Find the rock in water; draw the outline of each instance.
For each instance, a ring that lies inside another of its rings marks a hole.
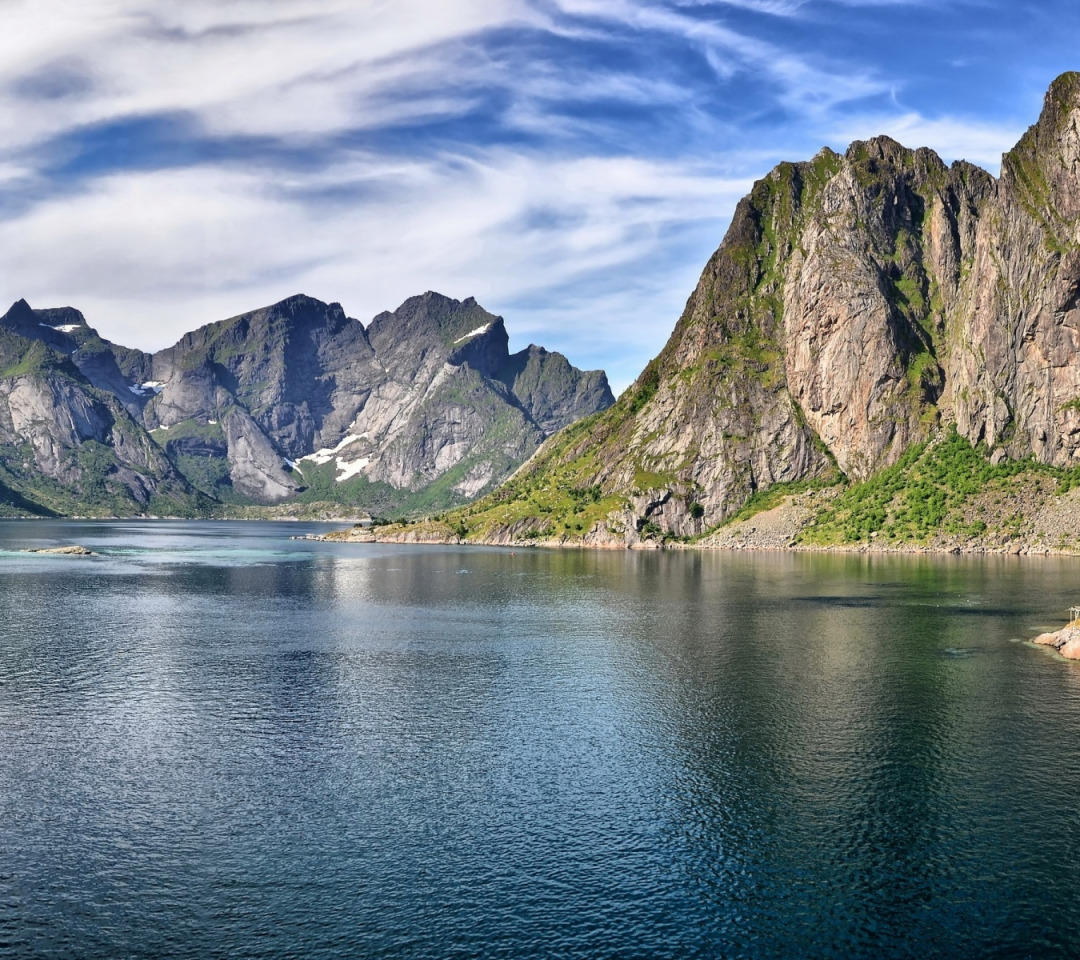
[[[1074,620],[1061,630],[1040,635],[1032,641],[1037,644],[1052,646],[1056,650],[1064,657],[1069,659],[1080,660],[1080,620]]]

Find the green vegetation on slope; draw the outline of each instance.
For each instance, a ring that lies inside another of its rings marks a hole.
[[[435,518],[449,534],[483,541],[512,531],[515,538],[526,541],[553,538],[580,539],[598,522],[606,522],[609,514],[629,506],[624,497],[605,494],[593,479],[600,468],[594,451],[577,451],[574,446],[589,435],[589,429],[612,416],[611,409],[579,421],[552,437],[537,456],[508,481],[486,496]]]
[[[1009,491],[1011,482],[1024,477],[1047,480],[1049,490],[1061,493],[1080,483],[1080,467],[1069,470],[1041,464],[1032,459],[991,464],[985,446],[974,447],[953,428],[932,443],[911,446],[896,464],[879,472],[864,482],[852,485],[818,512],[810,525],[799,534],[797,543],[822,546],[864,543],[873,538],[877,543],[896,545],[925,543],[939,535],[967,540],[988,532],[986,499],[998,504]],[[1005,532],[1023,522],[1023,516],[1015,515],[996,522],[997,532]]]

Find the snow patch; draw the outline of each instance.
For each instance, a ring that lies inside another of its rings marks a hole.
[[[337,460],[337,468],[340,472],[336,479],[337,482],[342,482],[349,479],[354,476],[358,475],[371,461],[372,457],[364,457],[354,461],[346,461],[339,457]]]
[[[299,460],[310,460],[319,465],[327,463],[335,458],[337,453],[349,445],[360,440],[365,439],[368,435],[352,435],[350,434],[343,439],[333,448],[325,448],[299,458]]]
[[[148,394],[157,395],[162,391],[165,382],[153,381],[149,381],[144,383],[136,385],[129,385],[128,390],[137,396],[144,396]]]
[[[492,324],[488,323],[477,328],[469,332],[463,336],[453,341],[455,345],[471,338],[485,333],[491,329]]]
[[[57,326],[53,326],[43,323],[39,323],[39,326],[44,328],[53,330],[64,333],[71,333],[82,328],[83,324],[65,324]]]

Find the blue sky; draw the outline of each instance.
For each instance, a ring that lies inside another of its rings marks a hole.
[[[0,300],[26,298],[35,306],[74,305],[108,338],[146,349],[165,347],[191,328],[301,292],[340,303],[362,322],[429,288],[460,299],[470,296],[507,319],[513,349],[534,341],[564,352],[579,366],[606,368],[616,389],[624,387],[663,345],[740,196],[775,164],[881,133],[998,171],[999,157],[1037,117],[1045,89],[1057,73],[1079,67],[1080,5],[1065,1],[976,0],[342,0],[0,0]]]

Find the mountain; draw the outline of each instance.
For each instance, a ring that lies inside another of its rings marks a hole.
[[[475,537],[497,541],[548,539],[617,544],[700,536],[732,518],[772,488],[791,490],[869,482],[887,469],[909,469],[929,449],[952,450],[952,435],[995,469],[1026,462],[1065,483],[1080,462],[1080,76],[1068,73],[1052,83],[1040,119],[1004,157],[998,178],[962,160],[947,167],[931,149],[908,149],[885,136],[852,144],[843,156],[825,148],[809,162],[779,164],[738,204],[726,236],[708,262],[666,346],[612,408],[553,437],[508,485],[451,521]],[[900,499],[882,503],[876,526],[854,525],[858,537],[891,527]]]
[[[102,512],[121,514],[163,513],[193,515],[209,507],[208,499],[190,486],[121,401],[108,390],[96,388],[76,363],[80,344],[88,345],[88,362],[93,366],[101,342],[74,310],[34,312],[20,300],[0,323],[0,505],[7,514],[81,515]],[[113,375],[111,363],[102,368],[103,381]]]
[[[504,322],[469,299],[461,302],[429,292],[364,325],[346,316],[340,305],[297,295],[274,305],[196,329],[171,347],[152,355],[104,341],[74,309],[35,310],[20,300],[0,321],[0,499],[28,512],[201,513],[227,505],[334,502],[381,510],[457,504],[502,480],[553,431],[614,403],[603,372],[579,372],[562,356],[534,346],[510,355]],[[88,441],[102,448],[94,465],[71,466],[86,459]],[[96,469],[110,494],[87,494]]]

